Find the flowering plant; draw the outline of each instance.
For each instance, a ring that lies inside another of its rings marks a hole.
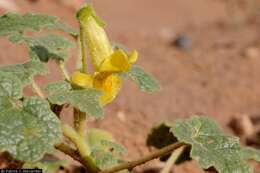
[[[19,167],[30,168],[35,167],[42,168],[47,172],[55,172],[58,167],[41,159],[48,153],[52,153],[56,150],[63,152],[82,164],[88,173],[111,173],[119,171],[131,171],[134,167],[156,158],[163,157],[167,160],[163,173],[169,172],[171,165],[177,161],[191,159],[196,160],[203,169],[213,168],[220,173],[249,173],[253,171],[245,160],[255,160],[260,161],[260,153],[257,149],[243,147],[237,138],[229,136],[222,132],[215,122],[208,118],[195,116],[188,120],[171,123],[164,123],[153,128],[147,137],[147,145],[158,149],[145,156],[133,161],[128,161],[121,156],[126,150],[122,145],[118,144],[113,136],[104,130],[87,127],[87,120],[90,116],[96,119],[104,116],[103,107],[115,99],[125,79],[129,79],[135,82],[145,92],[154,92],[160,89],[158,82],[140,67],[134,65],[138,57],[137,51],[129,52],[121,48],[115,47],[111,44],[104,29],[105,24],[95,13],[91,5],[85,5],[76,14],[80,27],[79,32],[61,23],[56,17],[40,14],[30,14],[20,15],[12,13],[8,13],[0,17],[0,36],[4,36],[14,43],[25,44],[29,52],[29,60],[21,64],[4,66],[0,67],[0,151],[9,153],[18,163]],[[72,41],[59,35],[53,34],[33,37],[27,35],[27,31],[36,32],[44,29],[53,30],[61,30],[69,34],[79,45],[80,54],[79,59],[80,64],[71,75],[67,71],[65,65],[69,56],[69,49],[75,45]],[[37,75],[44,75],[48,74],[47,62],[55,61],[64,77],[61,81],[50,83],[41,88],[33,78]],[[74,111],[73,118],[73,127],[59,119],[62,109],[65,105],[71,105]],[[22,90],[29,85],[37,95],[32,97],[27,95]],[[90,59],[87,58],[86,50],[89,51]],[[55,165],[64,164],[59,162]]]

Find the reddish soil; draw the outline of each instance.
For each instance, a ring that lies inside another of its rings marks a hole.
[[[255,5],[241,3],[237,6],[231,6],[230,1],[190,0],[167,0],[161,1],[141,0],[109,0],[103,1],[93,0],[92,2],[97,11],[108,23],[107,28],[110,33],[111,39],[122,43],[131,49],[137,49],[140,53],[139,64],[154,75],[160,82],[163,88],[159,93],[151,94],[141,93],[134,84],[127,82],[116,101],[106,108],[106,117],[92,125],[111,131],[121,143],[129,149],[128,158],[132,159],[146,154],[148,150],[145,145],[145,137],[153,125],[166,120],[173,121],[179,118],[186,118],[195,114],[209,116],[218,121],[227,132],[232,133],[227,125],[233,115],[247,115],[260,117],[260,38],[259,25],[256,21],[260,19]],[[63,5],[57,0],[41,0],[35,3],[29,3],[24,0],[17,0],[22,12],[41,12],[62,17],[61,20],[76,27],[77,23],[74,16],[75,9]],[[0,63],[4,64],[18,62],[22,62],[26,56],[26,49],[22,46],[14,46],[4,39],[0,39],[0,46],[4,51],[0,51]],[[173,45],[173,41],[180,34],[184,34],[193,42],[190,50],[180,49]],[[173,173],[203,173],[194,162],[178,166],[173,169]],[[151,167],[158,162],[154,162],[136,169],[138,171]],[[45,82],[59,78],[58,74],[47,80],[42,78],[38,80]],[[68,68],[73,69],[73,59]],[[52,71],[56,71],[55,66],[51,65]],[[260,173],[260,167],[254,172]]]

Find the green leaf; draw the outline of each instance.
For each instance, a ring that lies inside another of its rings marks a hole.
[[[0,17],[0,36],[8,36],[22,33],[26,31],[39,31],[44,28],[46,28],[56,23],[58,18],[55,17],[42,14],[34,14],[28,13],[24,15],[21,15],[12,13],[8,13],[3,15]]]
[[[49,35],[45,35],[45,36],[29,38],[30,37],[24,38],[27,43],[30,47],[30,54],[33,55],[34,59],[36,57],[42,61],[45,62],[49,60],[50,59],[59,60],[63,60],[67,59],[69,55],[69,51],[74,45],[72,42],[67,39],[63,37],[58,35],[51,34]]]
[[[115,141],[114,136],[113,138],[112,134],[107,131],[100,129],[94,128],[92,128],[88,130],[87,135],[87,141],[90,147],[93,148],[93,149],[98,147],[100,149],[105,150],[104,146],[101,146],[101,140],[114,141]]]
[[[243,151],[242,155],[243,153],[243,158],[246,160],[254,160],[258,162],[260,162],[260,150],[258,149],[253,148],[249,147],[245,147],[244,146]]]
[[[137,66],[133,66],[131,70],[129,72],[125,73],[122,74],[123,77],[128,78],[132,80],[139,86],[142,91],[147,92],[155,92],[159,90],[160,90],[160,86],[158,82],[151,76],[145,72],[144,71],[143,69]]]
[[[4,73],[0,71],[0,97],[11,97],[16,99],[20,99],[22,96],[22,84],[18,78],[17,77],[7,73]]]
[[[1,96],[0,99],[0,150],[9,152],[11,154],[17,159],[27,162],[33,162],[38,160],[42,158],[45,153],[53,149],[53,144],[60,142],[61,138],[61,131],[60,124],[59,120],[54,113],[50,110],[49,103],[45,100],[38,97],[33,97],[25,98],[24,101],[21,101],[11,97],[5,96]]]
[[[202,117],[194,117],[189,120],[183,121],[177,121],[175,125],[172,127],[171,132],[177,137],[179,141],[184,142],[192,146],[191,153],[191,157],[197,161],[202,168],[207,169],[213,167],[220,173],[251,173],[252,170],[247,163],[246,163],[242,154],[242,150],[238,138],[232,137],[224,134],[214,121],[208,118]]]
[[[63,31],[69,34],[74,37],[78,36],[78,31],[77,31],[74,29],[62,23],[58,22],[59,23],[56,23],[48,27],[50,29],[55,29]]]
[[[45,86],[44,90],[48,92],[50,96],[51,95],[52,95],[59,92],[62,92],[71,90],[72,88],[70,84],[71,83],[69,83],[65,81],[57,81],[59,82],[51,83]]]
[[[117,152],[122,153],[126,152],[126,150],[122,145],[118,144],[112,135],[112,134],[107,131],[100,129],[94,128],[92,128],[88,130],[87,137],[87,141],[91,149],[97,149],[107,151],[113,151]]]
[[[36,75],[46,75],[48,72],[47,66],[44,64],[40,62],[34,61],[28,61],[28,62],[21,64],[6,66],[0,67],[0,72],[3,73],[4,73],[17,77],[17,79],[21,82],[22,86],[24,86],[28,85],[32,82],[32,78]]]
[[[115,165],[119,163],[119,159],[114,156],[111,152],[107,152],[102,150],[94,150],[91,152],[91,156],[95,161],[96,165],[102,170],[103,169],[110,168],[110,167]]]
[[[115,142],[107,140],[101,140],[100,142],[103,147],[104,145],[104,147],[109,149],[110,151],[115,152],[121,153],[125,153],[127,152],[126,148],[119,144]]]
[[[51,102],[51,103],[61,105],[66,103],[70,103],[71,104],[75,107],[79,109],[80,111],[85,112],[89,115],[97,118],[101,117],[103,114],[103,110],[101,105],[100,104],[99,99],[101,95],[102,94],[98,91],[94,89],[85,89],[81,90],[63,91],[54,94],[48,97]]]

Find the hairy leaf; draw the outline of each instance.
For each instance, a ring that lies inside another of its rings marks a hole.
[[[98,91],[94,89],[84,89],[82,90],[62,91],[49,96],[49,101],[50,99],[51,103],[61,105],[66,103],[70,103],[71,104],[75,107],[79,109],[80,111],[85,112],[89,115],[97,118],[101,117],[103,114],[103,110],[99,102],[99,98],[101,95],[102,94]]]
[[[60,60],[64,60],[68,58],[69,54],[69,49],[73,47],[73,43],[67,39],[63,37],[58,35],[51,34],[49,35],[45,35],[45,36],[29,38],[30,37],[24,38],[27,43],[29,44],[30,48],[30,54],[33,55],[34,59],[36,57],[42,61],[45,62],[49,60],[49,59]]]
[[[101,129],[92,128],[88,130],[87,137],[87,141],[92,150],[98,149],[99,150],[109,151],[113,152],[114,151],[119,153],[123,153],[127,151],[126,150],[122,145],[118,144],[112,135],[112,134],[106,131]]]
[[[104,169],[110,167],[119,163],[123,161],[119,159],[117,154],[121,154],[127,151],[126,150],[126,149],[121,145],[117,143],[116,142],[113,136],[108,132],[104,130],[93,128],[88,130],[87,136],[86,138],[87,142],[91,149],[91,155],[100,169]]]
[[[20,99],[22,96],[22,84],[19,79],[15,76],[7,73],[4,73],[0,71],[0,97],[10,97],[16,99]]]
[[[160,86],[158,82],[151,76],[148,74],[141,68],[137,66],[133,66],[131,70],[129,72],[125,73],[122,74],[123,77],[128,78],[134,81],[139,86],[142,91],[147,92],[155,92],[159,90],[160,90]]]
[[[71,84],[65,81],[58,81],[60,82],[51,83],[46,86],[45,86],[44,90],[48,92],[50,96],[51,95],[52,95],[59,92],[68,91],[72,89]]]
[[[91,152],[91,156],[95,161],[96,165],[101,169],[103,169],[110,168],[110,167],[119,163],[119,159],[114,156],[111,152],[107,152],[102,150],[94,150]]]
[[[24,15],[21,15],[12,13],[8,13],[3,15],[0,17],[0,36],[8,36],[22,33],[26,31],[38,31],[44,28],[49,27],[54,24],[56,23],[57,19],[58,18],[42,14],[34,14],[28,13]]]
[[[22,86],[25,86],[31,83],[33,76],[38,75],[44,75],[48,73],[48,70],[46,65],[40,62],[34,61],[28,61],[28,62],[21,64],[6,66],[0,67],[0,72],[15,76],[21,82]]]
[[[3,151],[7,151],[15,157],[16,159],[28,162],[33,162],[38,160],[42,158],[45,153],[51,150],[53,145],[61,140],[61,132],[60,123],[58,119],[54,113],[50,110],[49,103],[45,100],[38,97],[32,97],[26,98],[22,101],[16,99],[9,96],[1,96],[0,99],[0,149]]]
[[[104,147],[109,149],[110,151],[114,152],[125,153],[127,152],[126,148],[119,144],[115,142],[107,140],[101,140],[100,142],[103,147],[104,145]]]
[[[99,145],[101,145],[101,140],[115,141],[114,136],[113,138],[112,134],[107,131],[100,129],[94,128],[92,128],[88,130],[87,135],[87,141],[90,147],[94,149],[97,146],[103,147]],[[99,149],[103,149],[105,148],[101,148]]]
[[[23,15],[12,13],[7,13],[1,16],[0,17],[0,36],[8,36],[12,37],[15,35],[20,35],[27,31],[32,31],[36,32],[41,30],[42,29],[52,29],[61,30],[75,37],[79,34],[79,33],[72,28],[60,22],[58,22],[58,18],[53,16],[49,16],[44,14],[36,14],[28,13]]]
[[[56,23],[48,27],[50,29],[54,29],[61,30],[69,34],[74,37],[78,36],[78,31],[77,31],[74,29],[62,23],[58,22],[59,23]]]
[[[252,170],[245,161],[242,155],[242,150],[238,138],[232,137],[224,134],[214,121],[208,118],[200,117],[195,117],[191,119],[186,121],[179,121],[172,127],[171,132],[177,137],[179,141],[184,142],[192,146],[191,157],[197,161],[202,168],[207,169],[213,166],[220,173],[251,173]]]

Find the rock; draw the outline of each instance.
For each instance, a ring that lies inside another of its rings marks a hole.
[[[191,50],[192,46],[192,42],[190,38],[188,36],[184,35],[180,35],[171,43],[176,47],[187,51],[190,50]]]

